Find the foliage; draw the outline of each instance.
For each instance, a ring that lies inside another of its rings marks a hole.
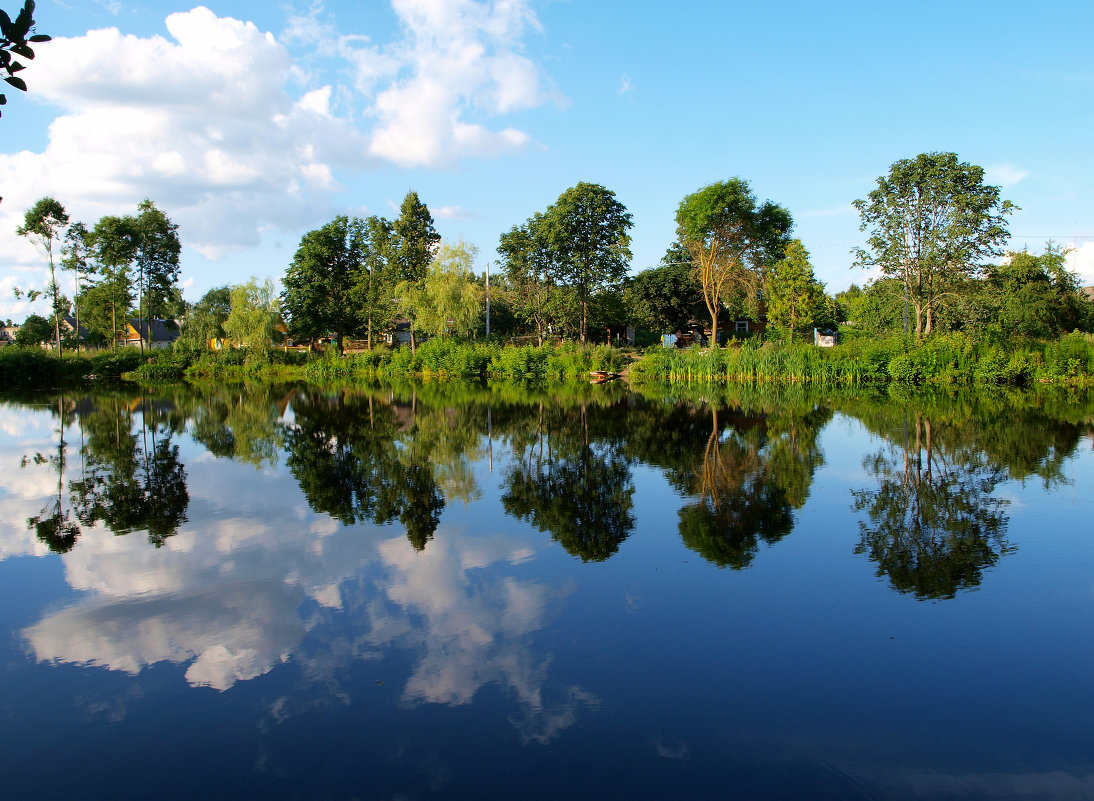
[[[138,204],[138,213],[132,224],[135,237],[133,258],[137,272],[138,304],[138,321],[166,317],[171,296],[178,279],[181,248],[177,225],[148,198]]]
[[[548,331],[557,327],[565,316],[567,296],[555,282],[558,274],[557,255],[551,243],[546,216],[537,212],[530,217],[523,226],[516,226],[501,235],[497,251],[502,256],[502,265],[510,287],[509,297],[515,313],[520,320],[534,326],[539,344],[543,344]]]
[[[201,350],[208,348],[210,340],[222,338],[225,334],[223,326],[231,312],[231,287],[226,285],[208,290],[199,301],[188,309],[179,339],[176,342],[176,348],[186,348]]]
[[[448,334],[468,335],[476,329],[483,312],[482,290],[475,280],[473,268],[476,249],[460,240],[454,244],[442,244],[421,281],[417,282],[403,281],[395,288],[400,307],[414,322],[415,327],[437,336]]]
[[[47,319],[39,315],[32,315],[28,316],[15,335],[14,340],[15,344],[21,346],[39,346],[49,342],[54,334],[53,324]]]
[[[61,203],[52,197],[42,197],[24,214],[24,224],[16,229],[17,235],[29,238],[46,258],[49,270],[49,278],[45,290],[30,289],[25,293],[29,301],[33,301],[40,295],[45,295],[50,301],[52,321],[58,358],[62,357],[62,346],[60,330],[60,318],[64,313],[61,302],[61,294],[56,275],[55,247],[60,245],[69,222],[69,215]],[[14,291],[16,299],[25,294],[17,287]],[[8,82],[18,79],[8,78]],[[29,8],[33,11],[33,3]]]
[[[869,232],[866,249],[856,248],[856,265],[881,268],[885,275],[899,279],[914,310],[916,339],[931,336],[940,300],[948,294],[962,291],[964,282],[977,274],[986,260],[999,254],[1007,237],[1006,218],[1016,207],[1009,201],[1000,200],[1000,188],[983,184],[983,168],[958,161],[954,153],[928,153],[893,163],[888,175],[878,178],[878,186],[866,199],[853,202],[861,217],[861,230]]]
[[[223,326],[225,332],[236,344],[264,357],[269,350],[276,332],[275,326],[278,321],[280,303],[272,280],[268,278],[261,282],[253,276],[247,283],[232,287],[230,294],[231,311]]]
[[[712,342],[718,342],[718,317],[723,305],[733,302],[751,304],[763,286],[765,268],[784,254],[793,222],[786,209],[768,200],[759,206],[747,182],[738,177],[706,186],[682,199],[676,213],[678,239],[691,254],[704,301],[712,322]]]
[[[311,341],[328,336],[336,337],[339,352],[343,347],[344,337],[354,334],[362,327],[361,308],[353,303],[355,289],[365,257],[366,227],[361,219],[339,216],[323,227],[305,234],[284,279],[283,307],[288,317],[288,327],[294,339]]]
[[[26,82],[15,74],[25,69],[25,65],[11,57],[13,54],[32,61],[36,55],[29,45],[51,41],[51,36],[33,33],[35,26],[33,15],[35,8],[35,0],[27,0],[14,21],[0,8],[0,75],[6,83],[22,91],[27,91]],[[0,106],[7,104],[6,96],[0,92]]]
[[[823,316],[825,296],[823,288],[815,279],[808,252],[799,240],[795,239],[786,248],[785,257],[774,265],[768,275],[766,295],[768,326],[776,330],[786,332],[788,338],[793,339],[795,333],[814,324]]]
[[[635,323],[655,332],[681,330],[686,328],[703,313],[704,307],[701,288],[696,281],[695,271],[689,260],[673,261],[642,271],[627,281],[624,291],[624,297],[629,316]],[[667,258],[676,251],[671,248]]]
[[[556,283],[573,289],[580,312],[578,336],[583,345],[587,341],[590,298],[596,291],[616,287],[625,276],[631,255],[629,230],[633,224],[631,216],[611,191],[600,185],[581,182],[561,194],[544,215],[543,223],[554,261],[550,268]]]

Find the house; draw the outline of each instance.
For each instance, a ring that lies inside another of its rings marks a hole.
[[[17,334],[21,326],[12,324],[8,324],[0,327],[0,346],[13,345]]]
[[[61,318],[60,325],[62,337],[69,340],[75,340],[82,344],[87,342],[90,333],[88,329],[81,324],[77,330],[76,318],[71,315],[66,315]]]
[[[155,319],[139,321],[132,319],[127,321],[124,331],[118,333],[118,344],[140,346],[143,339],[144,346],[153,349],[165,349],[170,347],[179,336],[179,327],[176,321]]]

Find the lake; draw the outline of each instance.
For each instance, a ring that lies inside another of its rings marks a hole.
[[[348,389],[249,385],[8,396],[0,399],[0,785],[6,798],[65,799],[668,799],[1094,799],[1094,398],[1072,395],[811,393],[801,388],[630,390],[617,384],[561,390],[433,385]]]

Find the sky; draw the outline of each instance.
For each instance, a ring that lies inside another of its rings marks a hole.
[[[431,209],[441,236],[479,247],[478,269],[496,261],[497,238],[582,180],[607,186],[633,215],[631,272],[655,266],[675,235],[674,210],[686,194],[732,176],[747,180],[760,201],[771,199],[789,209],[820,280],[834,293],[871,277],[852,265],[851,249],[865,242],[852,201],[866,196],[896,160],[942,150],[986,169],[987,180],[1022,209],[1010,217],[1011,249],[1040,251],[1048,238],[1075,249],[1068,261],[1084,285],[1094,284],[1094,50],[1094,3],[1049,0],[1035,7],[1008,0],[910,3],[698,0],[673,4],[643,0],[293,0],[278,3],[93,0],[39,0],[36,32],[52,35],[23,74],[30,92],[8,89],[0,129],[0,316],[19,321],[46,306],[15,299],[12,288],[42,288],[47,280],[43,255],[14,232],[35,200],[51,194],[89,227],[105,214],[130,214],[147,197],[177,223],[183,244],[180,284],[191,302],[215,286],[283,275],[303,235],[341,214],[395,216],[404,194],[413,189]],[[19,0],[0,0],[13,17]]]

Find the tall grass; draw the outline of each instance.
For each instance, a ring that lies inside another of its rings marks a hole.
[[[817,348],[810,344],[750,339],[727,348],[706,350],[695,347],[681,350],[652,348],[630,370],[634,379],[666,383],[711,382],[804,382],[820,384],[896,384],[991,385],[1026,386],[1036,382],[1094,387],[1094,335],[1074,333],[1052,342],[1010,340],[993,342],[976,341],[960,333],[937,335],[917,345],[903,336],[879,337],[850,337],[835,348]]]

